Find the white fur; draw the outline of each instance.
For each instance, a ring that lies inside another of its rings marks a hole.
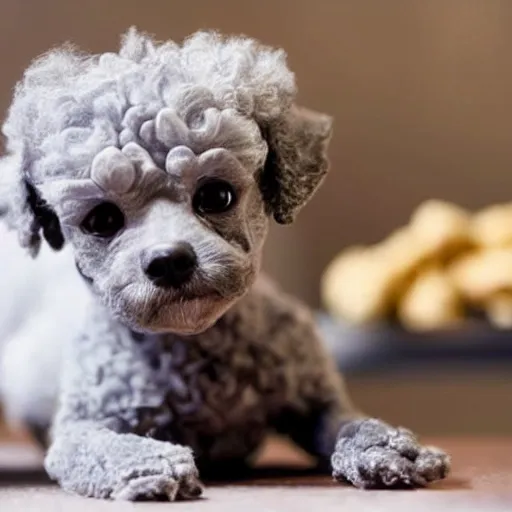
[[[8,230],[0,220],[0,334],[0,394],[8,421],[12,423],[20,423],[28,418],[36,423],[46,422],[54,408],[63,343],[67,343],[80,329],[90,296],[89,292],[76,271],[69,248],[55,254],[45,243],[38,258],[34,260],[20,247],[15,233]]]

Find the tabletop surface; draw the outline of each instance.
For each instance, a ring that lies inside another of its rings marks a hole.
[[[435,506],[436,511],[512,511],[512,437],[506,438],[461,438],[429,439],[425,441],[446,449],[453,457],[453,470],[449,478],[426,489],[411,491],[363,491],[333,482],[328,476],[316,475],[310,470],[310,461],[287,443],[277,439],[270,439],[260,457],[256,468],[251,474],[236,481],[207,484],[204,498],[198,501],[178,504],[179,510],[195,512],[215,510],[224,512],[279,511],[311,511],[315,506],[324,510],[356,511],[432,511]],[[82,512],[127,510],[126,504],[79,498],[65,494],[62,490],[48,482],[41,470],[39,453],[25,443],[0,442],[0,508],[3,512],[53,510],[67,510],[70,506]],[[133,506],[139,511],[154,510],[170,504],[139,503]]]

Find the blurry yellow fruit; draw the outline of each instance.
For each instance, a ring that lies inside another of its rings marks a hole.
[[[404,326],[412,330],[421,331],[437,329],[446,329],[459,326],[463,318],[463,307],[460,295],[440,268],[431,268],[417,276],[398,304],[398,318]]]
[[[454,283],[459,290],[468,300],[476,302],[482,302],[491,296],[503,291],[512,291],[512,249],[501,248],[503,249],[489,249],[465,256],[452,264],[449,270],[450,275]]]
[[[402,228],[395,231],[387,238],[382,242],[373,248],[375,258],[379,259],[384,266],[392,273],[394,278],[400,278],[411,271],[424,261],[425,257],[423,247],[419,245],[408,228]]]
[[[474,215],[471,226],[471,235],[474,241],[478,246],[485,247],[500,247],[512,245],[512,204],[504,204],[494,205],[483,210]]]
[[[500,293],[491,297],[486,301],[485,308],[486,313],[491,325],[499,329],[512,329],[512,293]]]
[[[383,318],[387,313],[387,291],[389,287],[389,278],[370,250],[366,249],[355,248],[341,254],[329,265],[324,273],[321,284],[322,297],[327,310],[336,317],[345,319],[353,323],[359,324],[378,320]]]
[[[471,243],[470,220],[470,214],[462,208],[456,205],[444,201],[432,199],[424,202],[418,207],[411,217],[410,226],[411,231],[418,242],[423,248],[426,255],[440,258],[444,257],[446,253],[450,254],[460,249],[466,248]]]
[[[512,328],[512,203],[489,207],[475,215],[456,205],[440,200],[429,200],[421,204],[411,216],[409,224],[396,230],[381,242],[371,247],[356,247],[344,251],[328,266],[322,278],[321,291],[325,307],[334,316],[358,324],[390,320],[395,313],[404,326],[414,330],[444,329],[460,325],[464,318],[466,306],[477,305],[485,309],[491,323],[497,327]]]

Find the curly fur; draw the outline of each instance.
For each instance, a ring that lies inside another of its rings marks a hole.
[[[34,62],[17,88],[4,129],[8,151],[0,166],[9,226],[18,234],[19,243],[35,256],[41,244],[40,232],[54,250],[67,245],[48,273],[46,248],[36,261],[11,262],[42,276],[42,290],[59,292],[59,305],[41,298],[38,315],[23,311],[27,328],[9,333],[0,362],[4,377],[0,383],[10,414],[39,432],[53,424],[45,468],[65,489],[87,496],[133,500],[141,497],[194,498],[203,491],[198,475],[234,469],[249,459],[271,427],[287,435],[332,469],[335,477],[361,487],[419,485],[444,477],[450,463],[441,451],[421,447],[411,433],[364,417],[349,403],[342,380],[324,348],[308,310],[260,276],[261,253],[270,216],[280,223],[290,223],[319,186],[328,169],[327,146],[331,131],[331,118],[295,105],[295,78],[286,65],[284,52],[265,47],[247,38],[224,38],[214,33],[197,33],[181,45],[171,42],[160,44],[132,29],[124,38],[119,52],[89,57],[69,48],[52,51]],[[152,251],[185,241],[194,252],[198,267],[185,285],[162,288],[150,282],[141,263]],[[237,199],[233,207],[220,215],[200,215],[193,210],[192,198],[205,178],[228,180]],[[124,215],[124,226],[105,240],[82,230],[83,218],[105,201],[114,202]],[[36,344],[39,350],[47,344],[52,357],[30,359]],[[18,361],[27,361],[30,377],[15,374]],[[43,374],[51,386],[37,385]]]
[[[132,29],[125,36],[119,52],[93,56],[83,54],[70,47],[52,51],[35,61],[25,73],[24,78],[18,85],[3,130],[8,142],[7,149],[10,154],[1,173],[14,172],[11,194],[11,222],[19,232],[21,244],[36,253],[39,246],[39,226],[26,207],[24,184],[20,180],[20,173],[36,182],[69,173],[75,177],[86,175],[95,155],[104,148],[134,141],[144,147],[153,143],[153,134],[144,129],[162,107],[172,105],[186,121],[211,107],[221,110],[232,109],[247,117],[251,117],[264,129],[273,130],[285,122],[295,94],[294,76],[286,66],[284,52],[265,48],[248,38],[234,38],[225,42],[217,33],[201,32],[191,37],[181,46],[171,42],[158,45],[148,36]],[[218,130],[219,145],[228,144],[242,152],[253,147],[244,140],[250,133],[243,125],[243,118],[238,118],[230,130]],[[288,182],[294,173],[293,167],[300,159],[294,158],[289,169],[285,170]],[[295,195],[304,195],[301,187],[288,183],[287,187],[296,189]],[[288,222],[291,214],[278,213],[278,219]],[[155,159],[166,157],[165,148],[160,147]],[[288,146],[293,147],[297,135],[293,134]],[[312,175],[311,180],[317,183],[323,172],[319,177]],[[258,160],[259,154],[246,156]]]

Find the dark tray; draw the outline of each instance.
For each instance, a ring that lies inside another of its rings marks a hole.
[[[355,327],[333,319],[321,311],[317,317],[323,337],[329,349],[336,359],[339,367],[345,373],[384,372],[404,369],[409,370],[435,368],[446,366],[453,369],[487,365],[509,366],[512,374],[512,331],[494,329],[482,320],[469,321],[463,328],[456,330],[419,333],[407,331],[398,325],[386,324],[363,327]]]

